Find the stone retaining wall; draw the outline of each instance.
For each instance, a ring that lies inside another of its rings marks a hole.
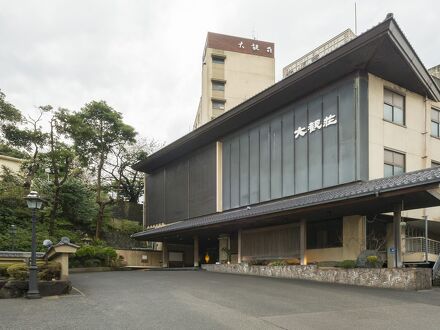
[[[202,265],[202,269],[209,271],[215,272],[283,278],[310,280],[314,281],[323,282],[362,286],[408,290],[414,290],[431,289],[432,285],[432,274],[431,269],[425,268],[412,268],[390,269],[386,268],[376,269],[356,268],[352,269],[334,268],[322,268],[315,265],[299,266],[252,266],[245,264],[222,264],[216,265],[210,264],[208,265]]]

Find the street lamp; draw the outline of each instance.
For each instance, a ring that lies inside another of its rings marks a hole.
[[[31,191],[25,198],[27,202],[27,206],[32,210],[32,241],[31,260],[31,264],[29,268],[29,288],[26,297],[30,299],[34,299],[41,298],[38,288],[37,272],[36,257],[36,210],[41,208],[43,201],[38,195],[37,191]]]

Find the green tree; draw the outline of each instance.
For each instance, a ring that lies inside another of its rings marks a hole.
[[[24,119],[20,111],[13,105],[5,100],[6,96],[0,89],[0,154],[20,158],[27,158],[27,153],[23,152],[12,146],[9,140],[10,136],[10,132],[14,130],[16,126],[23,122]]]
[[[65,184],[69,176],[74,171],[73,162],[75,158],[75,154],[73,148],[65,143],[63,139],[66,132],[66,123],[64,122],[66,109],[60,109],[54,112],[52,106],[48,105],[48,106],[43,107],[45,112],[50,113],[49,124],[49,133],[47,133],[46,146],[47,152],[41,154],[38,167],[49,173],[48,177],[51,184],[50,201],[49,234],[53,235],[55,230],[56,220],[60,207],[60,197],[63,185]]]
[[[113,181],[113,186],[117,193],[118,199],[124,199],[131,203],[138,203],[139,197],[143,194],[144,184],[143,175],[130,167],[134,164],[145,158],[163,145],[155,140],[149,140],[142,139],[129,146],[121,145],[113,150],[106,163],[104,170],[110,176]]]
[[[109,155],[117,148],[127,144],[134,143],[136,134],[134,128],[124,123],[121,113],[117,112],[104,101],[92,101],[84,106],[79,112],[71,114],[65,113],[66,129],[74,141],[74,146],[78,156],[82,161],[92,172],[96,174],[96,203],[98,207],[98,212],[96,220],[96,231],[95,235],[96,239],[100,239],[103,224],[103,220],[106,206],[112,203],[112,199],[105,195],[103,188],[103,171],[105,163]]]

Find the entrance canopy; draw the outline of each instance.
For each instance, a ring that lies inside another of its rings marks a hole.
[[[436,167],[402,174],[397,176],[347,184],[260,204],[195,218],[170,224],[133,234],[131,237],[140,240],[160,241],[167,240],[180,240],[189,239],[196,235],[208,235],[231,232],[240,229],[287,223],[303,219],[327,219],[351,215],[372,215],[394,211],[396,205],[403,205],[404,210],[424,208],[440,206],[440,167]]]

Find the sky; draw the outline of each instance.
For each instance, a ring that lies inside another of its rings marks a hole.
[[[125,122],[133,126],[141,137],[171,143],[191,130],[201,93],[201,72],[203,48],[208,31],[275,42],[276,80],[281,80],[283,67],[348,28],[354,29],[354,1],[332,0],[297,1],[293,0],[225,0],[221,1],[201,0],[184,1],[170,0],[119,1],[105,0],[24,0],[20,1],[0,0],[0,88],[6,95],[8,101],[27,114],[32,114],[37,106],[49,104],[77,111],[86,103],[95,100],[104,100],[123,115]],[[440,1],[415,1],[357,0],[357,30],[358,34],[380,23],[390,11],[427,68],[440,64],[440,36],[438,32]]]

